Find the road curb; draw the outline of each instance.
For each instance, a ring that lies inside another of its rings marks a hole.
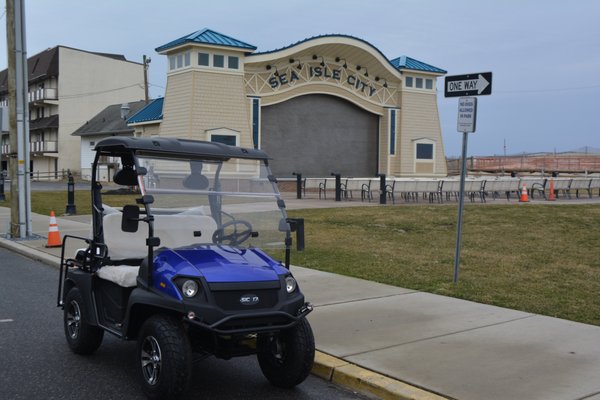
[[[17,253],[27,257],[44,263],[54,267],[59,268],[60,266],[60,258],[55,256],[36,249],[30,247],[20,242],[7,239],[0,237],[0,247],[7,248]]]
[[[386,400],[447,400],[447,398],[424,390],[408,384],[388,377],[359,366],[329,355],[318,350],[315,355],[315,359],[312,374],[331,382],[337,385],[345,387],[362,394],[373,395]]]

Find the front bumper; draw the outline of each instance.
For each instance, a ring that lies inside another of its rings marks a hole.
[[[310,313],[313,309],[312,303],[304,303],[297,310],[295,314],[283,311],[269,311],[236,313],[224,316],[216,321],[211,323],[206,322],[193,311],[188,312],[184,320],[191,325],[210,332],[221,335],[245,334],[269,332],[279,331],[293,327]]]

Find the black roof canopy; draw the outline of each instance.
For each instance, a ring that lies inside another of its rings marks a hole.
[[[252,149],[230,146],[221,143],[201,141],[185,139],[160,137],[152,138],[120,137],[116,136],[101,140],[95,147],[95,151],[105,154],[119,155],[132,153],[139,154],[151,154],[159,156],[172,157],[187,157],[197,159],[205,158],[223,160],[233,158],[265,160],[269,159],[268,155],[262,150]]]

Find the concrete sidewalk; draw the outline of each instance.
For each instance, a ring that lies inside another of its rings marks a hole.
[[[313,372],[337,383],[349,386],[358,391],[366,391],[383,398],[433,399],[443,397],[462,399],[566,399],[600,399],[600,327],[485,305],[298,267],[294,267],[293,272],[298,279],[307,299],[316,306],[309,318],[314,330],[319,352]],[[33,231],[42,238],[31,240],[8,240],[0,237],[0,244],[56,266],[60,248],[45,249],[49,217],[33,214]],[[90,216],[58,217],[58,226],[62,236],[67,234],[88,236]],[[0,207],[0,232],[5,233],[9,217],[9,209]],[[68,251],[72,252],[82,244],[73,241]]]

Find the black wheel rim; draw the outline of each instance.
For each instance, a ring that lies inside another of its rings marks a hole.
[[[278,364],[283,364],[285,360],[285,354],[286,352],[285,345],[279,337],[271,337],[269,344],[269,351],[274,361]]]
[[[161,350],[157,340],[152,336],[148,336],[143,341],[141,349],[141,366],[144,379],[150,385],[154,385],[158,382],[160,375],[162,364]]]
[[[67,310],[66,322],[67,326],[68,333],[71,339],[75,339],[78,337],[81,325],[81,313],[80,308],[77,302],[73,300],[71,301]]]

